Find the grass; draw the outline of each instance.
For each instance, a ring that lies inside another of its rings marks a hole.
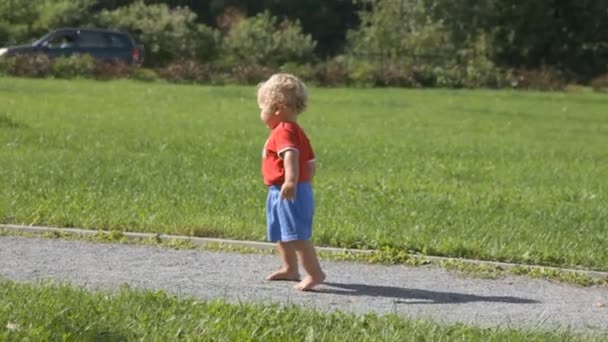
[[[138,291],[125,286],[116,292],[100,291],[89,292],[79,288],[49,283],[27,284],[0,279],[0,341],[30,340],[39,341],[125,341],[137,340],[152,341],[194,340],[235,341],[491,341],[601,341],[601,336],[577,335],[567,331],[556,331],[548,332],[494,328],[478,328],[460,324],[445,326],[425,321],[405,319],[394,315],[380,316],[371,314],[360,316],[340,312],[321,313],[288,305],[234,304],[220,300],[206,301],[177,297],[161,291]]]
[[[608,270],[608,133],[607,96],[593,93],[545,93],[502,91],[369,89],[311,89],[310,109],[300,120],[311,138],[319,163],[315,186],[317,205],[314,237],[316,244],[360,248],[384,248],[436,255]],[[266,194],[259,175],[261,151],[267,132],[258,117],[253,87],[221,87],[179,86],[157,83],[71,81],[0,78],[0,222],[9,223],[139,231],[258,240],[265,239],[264,205]]]

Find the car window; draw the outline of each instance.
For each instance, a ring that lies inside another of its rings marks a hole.
[[[117,34],[113,34],[113,33],[107,35],[109,42],[110,46],[113,47],[118,48],[122,48],[130,46],[130,44],[126,37],[123,35]]]
[[[106,47],[108,46],[108,42],[106,38],[102,33],[96,32],[85,31],[81,31],[79,35],[79,47],[88,47],[93,48]]]
[[[47,47],[57,49],[69,48],[74,46],[76,41],[74,33],[57,33],[50,37],[47,41]]]

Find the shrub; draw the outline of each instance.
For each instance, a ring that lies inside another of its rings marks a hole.
[[[51,61],[45,54],[35,54],[31,55],[19,55],[9,58],[8,64],[12,67],[8,70],[8,74],[14,76],[39,77],[45,77],[50,74],[52,65]]]
[[[498,68],[490,57],[493,54],[491,44],[491,40],[489,36],[485,34],[479,34],[469,47],[458,51],[456,63],[461,64],[462,61],[466,61],[462,77],[462,85],[469,88],[490,87],[499,88],[508,86],[504,73],[500,68]]]
[[[318,64],[317,64],[315,68],[315,79],[318,84],[324,86],[341,86],[349,84],[349,72],[348,65],[344,57],[339,56],[335,58]]]
[[[599,92],[608,92],[608,74],[606,74],[596,78],[591,81],[591,86],[594,91]]]
[[[120,78],[127,78],[131,76],[133,72],[134,67],[131,66],[122,61],[118,60],[109,61],[103,60],[99,60],[95,62],[94,70],[94,74],[97,79],[106,80]]]
[[[93,57],[89,55],[76,55],[68,57],[62,57],[54,59],[52,65],[52,75],[59,78],[89,77],[93,76],[95,72],[95,61]]]
[[[414,87],[418,85],[414,78],[411,66],[405,63],[390,62],[379,66],[375,71],[375,81],[377,86],[398,87]]]
[[[231,83],[232,78],[231,77],[230,73],[220,71],[216,69],[214,69],[214,71],[209,74],[209,83],[212,85],[225,85]]]
[[[132,74],[132,78],[136,80],[147,82],[152,82],[157,81],[159,77],[157,73],[153,69],[141,68],[135,68]]]
[[[315,70],[313,65],[309,64],[299,64],[290,62],[285,64],[280,67],[280,72],[290,73],[297,76],[304,81],[308,83],[315,83]]]
[[[208,64],[202,64],[194,60],[180,60],[172,63],[159,71],[160,76],[165,80],[176,83],[205,83],[210,81],[214,69],[212,65]]]
[[[479,88],[483,87],[496,88],[503,88],[509,86],[509,83],[504,72],[500,68],[496,67],[492,64],[491,66],[482,64],[481,65],[474,62],[468,64],[464,73],[463,86],[469,88]]]
[[[412,77],[416,85],[422,87],[432,87],[436,86],[437,81],[436,80],[436,73],[437,71],[434,66],[425,64],[417,64],[415,63],[412,67]]]
[[[414,0],[386,1],[382,0],[366,0],[362,10],[358,13],[361,23],[356,30],[350,30],[347,34],[347,40],[349,51],[357,55],[380,59],[380,64],[385,61],[412,55],[443,59],[452,57],[455,47],[450,43],[449,30],[443,24],[443,20],[433,20],[429,14],[424,1]]]
[[[379,66],[375,65],[370,62],[353,59],[348,63],[348,70],[349,74],[348,77],[352,84],[356,86],[368,87],[373,86],[377,83],[377,70]]]
[[[432,73],[434,81],[434,86],[438,87],[449,88],[462,88],[464,83],[463,81],[465,77],[465,69],[462,67],[453,63],[445,63],[445,64],[433,67],[432,69]]]
[[[34,38],[38,38],[49,30],[61,27],[72,27],[79,26],[90,23],[90,17],[91,9],[97,1],[93,0],[68,0],[34,1],[4,0],[0,2],[0,46],[15,45],[31,42]]]
[[[314,57],[313,52],[316,44],[309,35],[303,35],[299,21],[293,23],[285,21],[279,24],[277,17],[271,16],[269,12],[263,12],[254,17],[246,19],[235,25],[226,36],[222,48],[223,56],[229,66],[258,64],[276,68],[289,62],[304,63],[311,61]]]
[[[14,68],[15,62],[15,58],[0,58],[0,75],[10,75],[12,71]]]
[[[544,66],[536,70],[520,69],[511,71],[507,78],[512,88],[530,89],[546,91],[557,90],[564,90],[567,84],[562,74],[555,70]]]
[[[145,53],[144,64],[155,66],[165,65],[178,59],[205,61],[212,60],[216,55],[219,42],[219,32],[196,22],[197,15],[186,7],[171,8],[166,4],[159,4],[147,5],[142,1],[137,1],[128,6],[121,7],[113,11],[103,10],[96,19],[100,26],[115,27],[132,33],[137,40],[144,43]]]
[[[262,81],[269,78],[276,71],[272,68],[257,64],[251,64],[253,65],[239,66],[235,67],[232,72],[233,77],[236,82],[240,84],[257,84]]]

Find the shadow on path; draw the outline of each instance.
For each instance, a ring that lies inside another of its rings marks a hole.
[[[402,288],[390,286],[380,286],[360,284],[348,284],[325,282],[325,286],[315,291],[321,293],[327,293],[340,295],[357,296],[382,297],[395,299],[395,303],[408,304],[447,304],[477,302],[492,302],[522,304],[536,304],[541,302],[530,299],[506,296],[481,296],[459,293],[434,291]]]

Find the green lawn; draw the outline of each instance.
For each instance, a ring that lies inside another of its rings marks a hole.
[[[316,244],[368,248],[390,246],[429,254],[608,269],[608,96],[586,92],[548,93],[474,90],[336,89],[310,89],[311,107],[301,118],[318,156],[318,170],[315,186],[317,207],[314,235]],[[268,131],[260,121],[253,87],[180,86],[156,83],[37,80],[0,78],[0,222],[10,223],[140,231],[260,240],[265,239],[265,192],[260,175],[261,150]]]
[[[63,285],[44,284],[22,284],[0,279],[0,341],[173,341],[177,340],[194,341],[408,341],[602,341],[600,336],[575,335],[567,331],[547,332],[490,328],[479,328],[463,325],[444,326],[429,322],[404,319],[393,315],[389,316],[366,315],[360,316],[338,312],[332,313],[321,313],[292,306],[249,304],[231,304],[221,301],[208,302],[168,295],[163,292],[141,292],[125,287],[116,293],[104,292],[89,292]]]

